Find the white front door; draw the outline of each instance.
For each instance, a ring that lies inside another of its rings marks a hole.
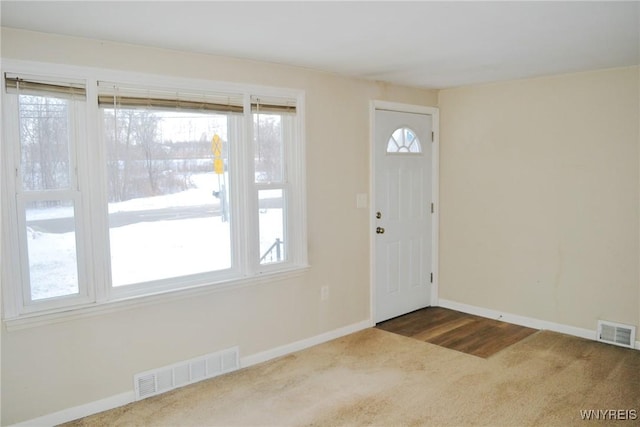
[[[432,263],[432,193],[432,115],[382,110],[375,110],[374,129],[374,240],[375,254],[374,279],[375,321],[380,322],[430,305]]]

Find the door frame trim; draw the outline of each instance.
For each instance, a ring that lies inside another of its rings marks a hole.
[[[381,110],[432,115],[432,130],[434,134],[432,146],[432,175],[431,179],[432,200],[434,207],[431,224],[432,230],[432,242],[431,261],[433,276],[430,299],[431,306],[437,306],[439,293],[439,270],[438,266],[439,254],[439,132],[439,109],[435,107],[400,103],[378,100],[371,100],[370,105],[370,123],[369,166],[370,173],[369,178],[369,192],[370,196],[368,230],[369,235],[370,295],[370,324],[375,325],[376,289],[376,272],[375,259],[376,249],[375,244],[376,240],[373,232],[376,202],[375,197],[375,160],[374,156],[375,142],[375,119],[376,111]]]

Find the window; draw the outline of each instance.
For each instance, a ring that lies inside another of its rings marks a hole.
[[[389,138],[387,146],[387,153],[421,153],[422,151],[420,142],[415,132],[407,127],[402,127],[395,130]]]
[[[15,73],[4,73],[4,181],[3,202],[11,209],[3,222],[3,247],[13,262],[3,264],[7,299],[5,318],[67,310],[70,306],[89,307],[135,296],[144,296],[188,287],[216,285],[306,266],[303,159],[299,93],[271,91],[263,96],[248,90],[223,91],[207,82],[180,81],[186,86],[149,86],[148,81],[133,84],[85,76],[56,80]]]
[[[82,195],[79,190],[76,172],[77,147],[82,144],[80,131],[85,119],[86,97],[84,84],[41,79],[26,80],[7,74],[5,81],[8,102],[4,104],[5,109],[13,112],[2,126],[12,132],[5,136],[6,159],[14,159],[13,199],[2,201],[13,208],[13,233],[19,247],[4,253],[20,256],[18,264],[23,286],[18,290],[26,310],[38,304],[47,308],[87,301],[88,293],[81,253],[83,246],[79,233],[82,229],[81,216],[78,212],[82,205]]]
[[[232,266],[230,186],[229,145],[238,144],[239,135],[235,130],[242,122],[243,95],[228,95],[175,92],[125,87],[114,83],[100,82],[98,99],[102,118],[103,139],[107,152],[106,168],[108,189],[110,273],[112,286],[117,287],[164,281],[193,275],[230,270]]]
[[[258,196],[259,224],[259,229],[260,264],[266,264],[279,263],[288,260],[288,238],[284,235],[287,231],[285,218],[286,205],[290,191],[286,165],[288,141],[292,139],[295,128],[296,107],[290,100],[254,97],[252,100],[255,185]]]

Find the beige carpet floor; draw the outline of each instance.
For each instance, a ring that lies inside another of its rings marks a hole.
[[[368,329],[357,333],[286,356],[73,422],[69,426],[469,426],[581,426],[611,424],[618,426],[640,426],[640,352],[546,331],[538,332],[487,359],[477,357],[377,329]],[[613,410],[630,418],[637,414],[637,420],[583,421],[580,410]]]

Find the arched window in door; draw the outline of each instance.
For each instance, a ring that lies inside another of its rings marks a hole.
[[[415,132],[411,129],[407,127],[402,127],[395,130],[389,138],[387,146],[387,153],[421,153],[422,149],[421,144]]]

